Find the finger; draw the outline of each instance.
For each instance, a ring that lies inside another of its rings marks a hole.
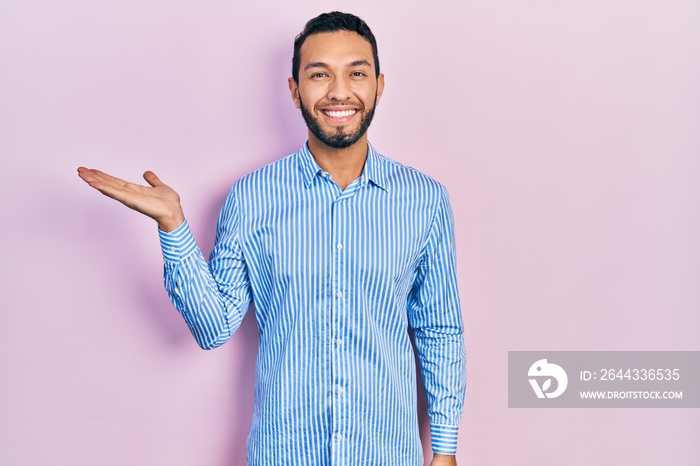
[[[97,190],[104,195],[114,199],[130,207],[132,206],[135,200],[135,196],[139,196],[145,187],[128,182],[95,169],[88,169],[84,167],[80,167],[78,171],[79,175],[88,185]]]
[[[163,186],[164,184],[158,177],[156,174],[151,171],[147,171],[143,174],[143,178],[148,182],[150,186],[155,187]]]
[[[126,181],[115,177],[96,169],[90,169],[83,167],[79,167],[78,172],[79,176],[85,181],[92,186],[93,183],[104,184],[108,184],[114,187],[124,187],[130,183]]]
[[[94,180],[95,178],[91,170],[85,167],[80,166],[82,167],[78,167],[77,172],[78,170],[78,176],[82,179],[87,182]]]
[[[105,175],[96,170],[83,167],[78,167],[78,176],[84,181],[92,186],[95,182],[99,183],[100,179]]]

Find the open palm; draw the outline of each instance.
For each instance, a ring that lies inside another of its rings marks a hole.
[[[103,194],[118,201],[130,208],[154,219],[158,224],[159,229],[167,232],[176,229],[185,220],[180,203],[180,198],[176,191],[164,183],[151,171],[146,171],[143,176],[149,186],[135,184],[115,177],[95,169],[90,169],[83,167],[78,167],[78,174],[86,183]]]

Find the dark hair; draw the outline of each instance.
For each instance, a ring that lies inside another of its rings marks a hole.
[[[360,18],[351,14],[334,11],[329,13],[324,13],[308,21],[303,30],[294,40],[294,50],[292,62],[292,74],[294,81],[298,83],[298,79],[300,64],[300,50],[303,44],[308,37],[314,34],[328,32],[333,32],[341,30],[355,32],[367,40],[371,45],[373,54],[376,76],[378,77],[380,73],[377,43],[375,38],[369,26]]]

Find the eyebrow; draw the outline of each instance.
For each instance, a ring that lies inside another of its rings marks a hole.
[[[349,68],[350,67],[366,66],[371,68],[373,66],[366,59],[362,59],[360,60],[356,60],[348,64]],[[305,65],[304,70],[315,68],[329,68],[329,65],[323,62],[311,62]]]
[[[361,60],[357,60],[350,63],[350,67],[365,66],[366,66],[371,68],[372,66],[367,60],[363,59]]]
[[[328,68],[328,66],[326,63],[320,62],[309,62],[304,68],[304,70],[306,70],[314,68]]]

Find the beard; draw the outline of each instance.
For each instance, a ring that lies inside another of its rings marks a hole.
[[[360,124],[357,130],[349,133],[345,131],[345,127],[337,127],[330,131],[324,131],[319,124],[319,119],[315,118],[300,99],[301,112],[307,126],[311,133],[324,144],[335,149],[344,149],[349,147],[356,143],[365,134],[371,123],[375,112],[377,97],[375,93],[375,98],[372,108],[367,112],[363,106],[358,110],[361,118]]]

